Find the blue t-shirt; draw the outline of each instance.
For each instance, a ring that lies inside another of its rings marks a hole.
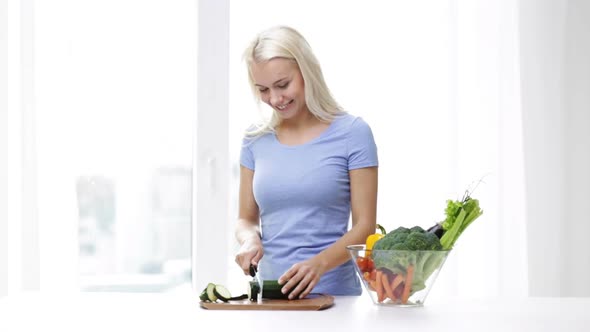
[[[308,259],[330,246],[347,232],[351,209],[351,202],[349,171],[354,169],[378,166],[377,149],[371,129],[363,119],[346,113],[335,118],[324,132],[318,137],[304,144],[293,146],[283,145],[272,132],[255,138],[244,138],[240,159],[242,165],[254,171],[253,188],[254,196],[259,208],[264,256],[260,263],[262,279],[277,279],[294,264]],[[352,260],[347,262],[325,273],[312,292],[336,295],[361,295],[361,285],[355,274]]]

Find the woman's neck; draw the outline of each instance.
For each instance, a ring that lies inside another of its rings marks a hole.
[[[307,112],[302,112],[299,116],[289,119],[281,120],[278,125],[276,129],[281,130],[296,131],[312,127],[318,125],[321,121],[310,112],[306,111]]]
[[[312,113],[306,112],[308,114],[297,119],[290,119],[282,121],[276,128],[276,138],[282,143],[288,145],[297,145],[306,143],[318,137],[328,128],[330,124],[322,121],[315,117]]]

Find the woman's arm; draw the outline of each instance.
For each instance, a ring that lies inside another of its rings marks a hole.
[[[236,239],[241,246],[236,256],[236,262],[247,276],[249,272],[250,263],[256,265],[263,255],[263,251],[259,223],[259,211],[258,206],[254,198],[253,189],[253,183],[254,171],[240,165],[239,209],[238,216],[235,232]]]
[[[279,278],[279,283],[287,282],[283,288],[283,293],[287,293],[292,288],[297,285],[290,294],[290,298],[307,296],[319,281],[321,276],[326,272],[348,261],[350,257],[346,249],[347,245],[364,243],[368,235],[374,234],[376,226],[376,218],[378,175],[378,167],[368,167],[349,171],[350,179],[352,224],[352,228],[331,246],[309,260],[295,264]]]

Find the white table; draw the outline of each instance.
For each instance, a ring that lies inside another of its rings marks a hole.
[[[423,308],[397,308],[374,306],[367,297],[336,297],[334,307],[321,311],[218,311],[201,309],[195,294],[80,293],[68,294],[51,294],[39,292],[15,294],[0,298],[0,331],[193,331],[216,330],[216,327],[234,331],[348,331],[370,332],[383,331],[485,331],[501,332],[508,331],[590,331],[590,298],[528,298],[510,301],[492,300],[454,300],[446,302],[427,302]]]

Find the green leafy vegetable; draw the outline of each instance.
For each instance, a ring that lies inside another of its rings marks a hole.
[[[443,249],[448,250],[452,249],[455,243],[464,230],[476,219],[484,213],[479,206],[479,201],[470,197],[467,193],[461,201],[456,201],[448,200],[446,210],[445,208],[446,219],[441,224],[444,232],[440,240]]]

